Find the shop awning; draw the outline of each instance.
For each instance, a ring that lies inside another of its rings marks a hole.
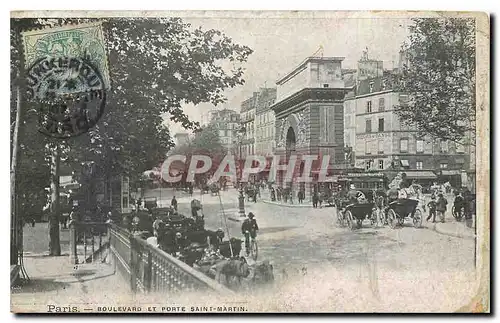
[[[460,170],[442,170],[441,173],[442,176],[454,176],[462,174]]]
[[[407,179],[435,179],[438,177],[431,171],[407,171],[403,172],[406,174]]]
[[[401,160],[401,166],[405,167],[409,167],[409,161],[407,160]]]

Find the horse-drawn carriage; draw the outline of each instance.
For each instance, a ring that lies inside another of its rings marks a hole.
[[[247,201],[255,201],[258,193],[258,189],[253,185],[247,185],[245,188],[245,193],[247,197]]]
[[[219,194],[220,189],[219,185],[216,184],[216,183],[212,183],[214,184],[210,185],[210,192],[212,196],[215,196]]]
[[[348,226],[352,230],[357,228],[361,228],[363,220],[369,218],[374,224],[373,215],[374,203],[353,203],[343,202],[342,207],[337,213],[337,220],[339,224],[343,226]]]
[[[406,218],[410,218],[416,228],[421,227],[423,218],[423,212],[418,207],[419,201],[412,199],[399,199],[390,203],[385,210],[386,218],[389,225],[393,230],[398,224],[403,225]]]

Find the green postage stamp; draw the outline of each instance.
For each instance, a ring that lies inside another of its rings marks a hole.
[[[77,59],[87,58],[90,62],[98,71],[102,77],[105,89],[110,89],[110,81],[103,29],[101,23],[90,23],[88,24],[83,24],[52,28],[46,28],[39,30],[29,31],[22,34],[23,38],[25,59],[25,66],[28,69],[39,60],[48,57],[58,57],[79,58]]]

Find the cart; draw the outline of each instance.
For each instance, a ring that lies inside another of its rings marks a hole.
[[[361,203],[357,204],[350,204],[346,206],[344,213],[345,221],[350,229],[353,230],[357,228],[361,228],[363,219],[364,220],[367,218],[371,218],[374,206],[374,203]]]
[[[422,211],[418,207],[419,200],[407,199],[399,199],[392,202],[387,206],[386,211],[386,217],[389,225],[393,230],[398,224],[403,226],[405,218],[411,218],[415,227],[421,227],[422,223],[423,215]]]

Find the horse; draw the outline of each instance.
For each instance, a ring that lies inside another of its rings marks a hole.
[[[229,287],[231,280],[235,280],[239,287],[241,284],[241,278],[247,278],[250,274],[250,269],[244,257],[233,259],[229,259],[221,261],[215,265],[215,273],[216,271],[215,280]]]
[[[273,266],[268,260],[263,261],[263,262],[255,264],[251,277],[252,285],[260,285],[270,283],[274,281]]]

